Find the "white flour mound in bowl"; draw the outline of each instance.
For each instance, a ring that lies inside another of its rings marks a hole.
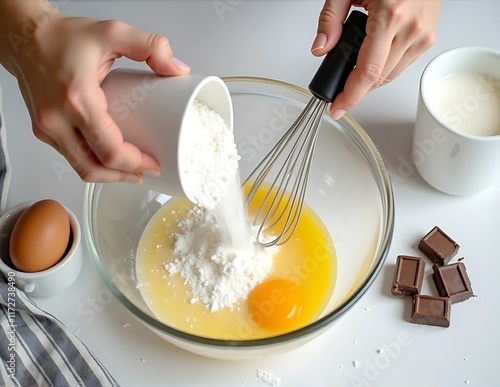
[[[258,244],[255,237],[257,230],[250,227],[248,220],[238,173],[238,156],[233,134],[218,114],[197,100],[188,112],[187,123],[193,125],[190,151],[185,161],[185,173],[195,190],[198,203],[179,224],[181,231],[174,236],[174,251],[178,258],[166,264],[165,268],[171,275],[179,273],[192,290],[191,302],[201,302],[212,312],[225,308],[231,308],[240,301],[246,299],[253,288],[267,278],[273,268],[273,256],[277,248],[265,248]]]
[[[228,244],[225,236],[227,232],[216,219],[213,212],[199,207],[194,207],[185,219],[180,222],[181,232],[175,236],[175,245],[174,252],[178,255],[177,259],[165,265],[165,269],[171,274],[180,273],[192,290],[191,303],[201,302],[212,312],[225,308],[231,308],[240,301],[246,299],[253,288],[267,278],[273,267],[273,255],[276,248],[264,248],[252,240],[248,248],[239,250]]]

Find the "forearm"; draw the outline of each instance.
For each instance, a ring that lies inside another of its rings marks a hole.
[[[0,0],[0,63],[10,72],[15,75],[15,64],[18,56],[23,54],[24,50],[27,48],[40,27],[42,27],[53,17],[60,13],[46,0]]]

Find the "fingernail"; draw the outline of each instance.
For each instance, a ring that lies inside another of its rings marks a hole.
[[[179,59],[175,57],[173,57],[171,61],[172,61],[173,65],[180,70],[184,71],[185,70],[189,69],[190,67]]]
[[[142,171],[143,174],[149,176],[154,177],[158,177],[160,175],[160,171],[159,170],[149,169],[151,170],[146,170]]]
[[[125,177],[124,181],[129,183],[136,184],[141,184],[142,182],[142,175],[129,174]]]
[[[339,120],[346,112],[346,110],[342,109],[335,109],[332,113],[332,118],[335,120]]]
[[[327,36],[323,33],[318,33],[313,43],[311,48],[311,52],[324,48],[326,44],[327,40]]]

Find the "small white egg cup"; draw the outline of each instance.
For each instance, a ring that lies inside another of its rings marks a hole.
[[[14,206],[3,213],[0,217],[0,271],[10,283],[26,293],[27,295],[37,297],[45,297],[57,294],[69,287],[76,279],[81,271],[83,260],[81,242],[81,229],[77,218],[72,211],[65,207],[67,213],[70,220],[71,233],[70,244],[64,257],[57,263],[53,266],[45,270],[37,272],[24,272],[15,269],[11,261],[9,253],[10,236],[17,221],[27,208],[36,202],[34,201],[27,201]]]

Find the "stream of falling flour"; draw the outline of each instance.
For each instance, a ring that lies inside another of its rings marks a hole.
[[[226,194],[218,201],[213,209],[213,213],[218,225],[221,227],[221,244],[227,246],[235,251],[249,251],[253,249],[254,241],[252,234],[241,187],[240,179],[238,174],[229,182]]]

